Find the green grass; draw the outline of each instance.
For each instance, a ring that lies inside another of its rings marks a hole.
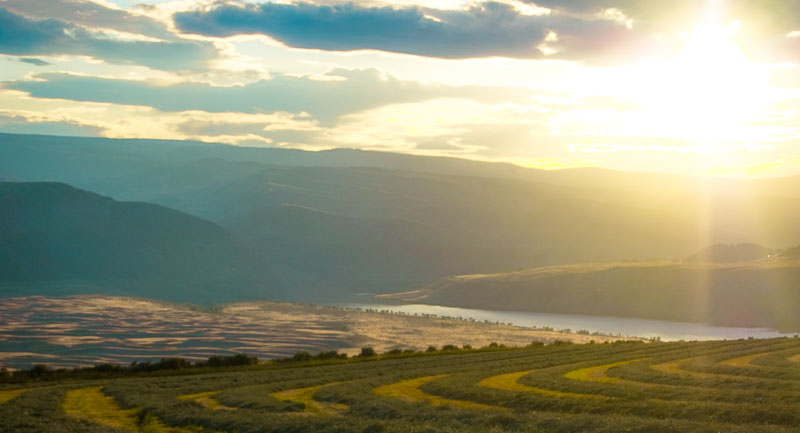
[[[46,387],[32,382],[26,389],[0,388],[0,431],[32,433],[115,432],[180,433],[210,432],[269,433],[337,432],[344,433],[385,432],[546,432],[550,433],[681,432],[779,433],[800,431],[800,369],[795,361],[800,351],[800,339],[783,338],[766,340],[565,345],[485,351],[474,351],[308,365],[288,365],[246,369],[221,369],[190,375],[115,378],[103,380],[48,381]]]

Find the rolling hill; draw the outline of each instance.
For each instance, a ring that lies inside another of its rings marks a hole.
[[[55,372],[42,368],[0,377],[0,430],[8,432],[53,433],[168,432],[185,433],[284,432],[397,433],[416,432],[483,433],[528,432],[545,433],[568,432],[597,433],[620,432],[675,433],[797,433],[800,417],[798,412],[800,344],[794,338],[725,341],[652,343],[618,342],[611,344],[556,344],[511,348],[492,346],[477,349],[449,347],[429,352],[400,351],[343,358],[330,352],[261,363],[228,367],[202,367],[174,358],[152,363],[140,363],[124,369],[104,364],[93,369]],[[221,356],[208,359],[219,366]]]
[[[633,317],[649,319],[708,323],[729,326],[776,328],[786,332],[800,332],[800,262],[796,259],[768,259],[743,262],[629,262],[552,266],[507,273],[483,275],[465,275],[446,278],[419,290],[380,296],[385,299],[459,307],[496,310]]]
[[[389,293],[414,289],[451,275],[508,272],[528,268],[575,263],[682,258],[710,244],[751,242],[779,249],[800,242],[800,193],[796,178],[745,181],[700,179],[663,174],[627,173],[596,169],[542,171],[512,165],[456,159],[349,150],[310,152],[282,149],[244,148],[212,143],[148,140],[128,140],[0,134],[0,177],[9,180],[63,182],[120,200],[156,203],[218,224],[254,252],[255,259],[275,272],[274,287],[280,297],[293,300],[336,301],[355,299],[357,293]]]
[[[109,293],[188,301],[205,302],[231,299],[268,297],[271,276],[252,260],[245,247],[217,225],[180,212],[149,203],[121,202],[60,183],[30,183],[0,182],[0,296],[32,294]]]

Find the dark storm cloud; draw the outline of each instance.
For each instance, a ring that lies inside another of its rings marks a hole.
[[[310,3],[282,4],[269,3],[239,6],[226,4],[206,11],[191,11],[174,15],[175,24],[184,32],[223,37],[241,34],[265,34],[292,47],[342,51],[370,49],[443,58],[467,58],[499,56],[517,58],[545,58],[539,47],[551,31],[559,35],[559,40],[548,45],[558,51],[549,58],[583,59],[602,61],[604,56],[616,57],[622,46],[630,54],[632,50],[637,50],[654,41],[627,28],[621,23],[606,19],[586,19],[560,15],[531,16],[522,14],[504,3],[484,2],[464,11],[449,11],[416,7],[399,8],[391,7],[365,7],[352,3],[333,5],[318,5]]]
[[[124,63],[137,64],[164,70],[196,70],[205,69],[209,61],[218,55],[212,44],[192,41],[154,42],[116,40],[101,34],[89,32],[84,28],[64,21],[52,19],[34,20],[14,13],[4,8],[0,8],[0,53],[15,55],[57,55],[62,54],[85,55],[113,63]]]
[[[383,76],[375,69],[361,70],[334,70],[328,75],[339,80],[314,80],[307,77],[277,76],[242,86],[222,87],[196,83],[185,83],[164,87],[152,86],[140,81],[129,81],[59,74],[38,74],[35,81],[19,81],[5,84],[3,87],[27,92],[35,97],[149,106],[165,111],[200,110],[210,112],[266,113],[281,111],[296,113],[307,112],[324,123],[332,123],[339,116],[389,104],[422,101],[442,97],[458,97],[489,103],[515,101],[524,102],[529,95],[519,89],[498,87],[430,85]]]

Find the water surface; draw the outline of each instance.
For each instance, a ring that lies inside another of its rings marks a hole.
[[[797,335],[780,333],[775,329],[716,326],[698,323],[601,316],[484,310],[420,304],[388,305],[373,303],[341,305],[345,307],[356,308],[385,310],[415,315],[433,314],[433,315],[494,322],[508,323],[519,326],[549,327],[556,330],[569,329],[573,331],[583,330],[615,335],[651,338],[657,337],[664,341],[737,339],[744,338],[770,338]]]

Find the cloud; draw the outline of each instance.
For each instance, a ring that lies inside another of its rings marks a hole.
[[[0,131],[8,133],[35,134],[61,135],[74,136],[99,136],[103,131],[103,129],[95,126],[81,124],[76,122],[60,121],[34,121],[21,116],[10,116],[0,115]]]
[[[38,74],[35,80],[6,83],[5,88],[24,91],[35,97],[147,106],[170,112],[193,110],[213,112],[267,113],[281,111],[293,113],[308,113],[325,124],[333,123],[339,116],[390,104],[428,100],[443,97],[457,97],[488,102],[524,101],[529,95],[517,88],[466,86],[428,85],[411,81],[404,81],[385,75],[374,69],[358,70],[337,70],[327,73],[326,80],[280,75],[241,86],[220,87],[199,83],[183,83],[165,87],[157,87],[144,82],[58,74]]]
[[[163,23],[146,16],[133,14],[124,10],[109,8],[93,1],[77,0],[0,0],[0,6],[16,13],[30,18],[41,19],[57,19],[88,27],[108,29],[169,40],[177,37],[167,29]]]
[[[483,2],[463,11],[433,9],[417,7],[366,7],[351,3],[332,5],[320,5],[309,3],[281,4],[272,3],[238,6],[227,4],[211,9],[178,13],[172,16],[178,28],[184,32],[220,37],[242,34],[264,34],[293,47],[340,51],[370,49],[452,59],[496,56],[529,59],[550,58],[604,61],[607,55],[618,61],[623,50],[627,57],[656,43],[655,39],[644,36],[628,28],[622,23],[607,19],[586,19],[560,15],[525,15],[505,3]],[[548,48],[547,54],[541,48],[545,42]]]
[[[20,62],[31,64],[35,66],[48,66],[52,64],[48,62],[37,58],[18,58],[17,60]]]
[[[648,0],[522,0],[550,9],[556,14],[573,16],[586,19],[604,15],[614,10],[631,21],[633,28],[642,32],[658,34],[672,34],[682,31],[687,31],[702,23],[711,23],[719,25],[726,25],[734,21],[740,21],[739,40],[751,58],[768,61],[781,61],[800,58],[797,41],[793,41],[788,36],[791,32],[800,30],[800,0],[764,0],[760,1],[744,0],[709,1],[687,0],[656,1]]]
[[[114,63],[132,63],[164,70],[202,70],[206,68],[209,61],[219,56],[211,43],[188,41],[158,42],[117,40],[105,34],[90,32],[84,28],[55,19],[39,20],[32,20],[12,12],[4,8],[0,8],[0,53],[15,55],[56,55],[61,54],[84,55]]]

